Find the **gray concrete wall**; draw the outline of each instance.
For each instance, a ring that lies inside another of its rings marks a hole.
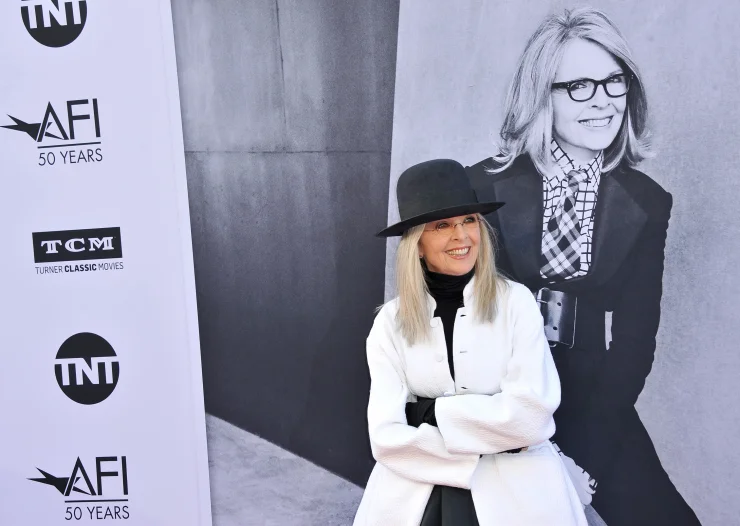
[[[668,232],[661,325],[653,368],[637,406],[665,468],[680,491],[706,525],[737,524],[740,513],[740,486],[737,482],[740,454],[732,444],[740,432],[740,408],[737,403],[737,380],[740,373],[740,323],[740,279],[736,270],[740,251],[740,216],[736,213],[740,182],[736,174],[740,161],[740,107],[735,102],[740,81],[740,41],[737,37],[740,3],[721,0],[666,0],[646,2],[635,0],[592,0],[590,4],[608,13],[628,39],[643,74],[649,99],[657,156],[640,167],[673,194],[674,204]],[[530,0],[485,1],[405,0],[400,9],[389,223],[398,216],[394,194],[396,178],[407,166],[432,158],[449,157],[470,165],[491,155],[502,117],[505,90],[526,40],[546,14],[581,2]],[[388,296],[393,295],[393,244],[388,253]]]
[[[371,467],[365,412],[369,382],[363,346],[376,306],[383,301],[384,244],[372,235],[385,224],[390,159],[398,0],[365,0],[347,3],[328,0],[185,0],[172,2],[185,142],[201,338],[206,411],[280,445],[362,485]]]

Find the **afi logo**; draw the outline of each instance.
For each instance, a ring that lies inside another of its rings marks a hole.
[[[104,493],[103,478],[119,478],[120,492],[116,491],[117,495],[128,496],[128,481],[126,456],[95,457],[95,484],[78,456],[71,473],[68,477],[56,477],[43,470],[36,468],[44,478],[29,478],[29,480],[53,486],[65,497],[73,496],[74,493],[89,496],[103,497]],[[90,502],[87,499],[81,502]],[[116,464],[111,466],[112,462]],[[123,501],[128,499],[119,499]]]
[[[28,32],[36,41],[45,46],[55,48],[63,47],[73,42],[81,34],[87,19],[87,2],[83,0],[21,0],[21,13],[24,24]]]
[[[100,144],[99,140],[92,140],[101,138],[100,117],[97,98],[66,101],[66,110],[66,124],[60,119],[59,112],[49,103],[40,122],[26,122],[18,118],[8,115],[14,124],[1,126],[4,128],[25,133],[39,144],[38,148],[68,147],[85,145]],[[41,145],[45,140],[68,141],[76,141],[82,126],[84,135],[92,141],[77,144],[59,143],[49,146]],[[79,121],[91,121],[83,126]]]
[[[78,333],[67,339],[60,348],[56,356],[55,365],[55,375],[59,386],[67,397],[76,402],[85,405],[91,405],[99,403],[106,399],[114,390],[118,382],[120,369],[119,361],[111,345],[101,336],[91,333]]]
[[[122,258],[121,236],[119,227],[109,228],[76,230],[66,231],[40,232],[32,234],[34,251],[34,259],[36,263],[49,263],[67,261],[76,261],[110,259]]]

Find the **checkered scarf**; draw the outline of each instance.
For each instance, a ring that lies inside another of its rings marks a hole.
[[[543,189],[544,205],[541,268],[542,277],[555,281],[585,275],[590,269],[594,211],[598,194],[603,156],[600,152],[594,159],[584,165],[576,166],[574,162],[559,146],[553,138],[551,145],[551,151],[555,165],[553,173],[543,179]]]

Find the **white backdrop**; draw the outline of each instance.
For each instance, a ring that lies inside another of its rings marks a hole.
[[[5,0],[0,6],[0,223],[4,228],[0,266],[0,331],[3,335],[0,374],[0,525],[50,525],[114,520],[133,525],[211,525],[210,502],[197,319],[180,113],[170,7],[168,0],[89,1],[59,0],[60,11],[48,0]],[[99,336],[75,336],[57,356],[65,341],[82,332]]]

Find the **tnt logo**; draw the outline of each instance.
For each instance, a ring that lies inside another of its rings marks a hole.
[[[78,38],[84,28],[87,17],[87,0],[21,0],[21,11],[24,24],[30,35],[38,42],[45,46],[55,48],[63,47],[71,43]]]
[[[91,405],[99,403],[109,397],[116,387],[119,377],[119,361],[111,345],[102,337],[92,333],[78,333],[67,339],[60,348],[56,356],[55,365],[55,373],[58,385],[67,397],[80,404]]]

